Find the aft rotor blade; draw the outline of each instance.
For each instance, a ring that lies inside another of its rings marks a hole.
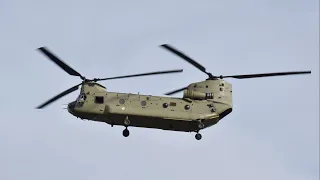
[[[171,46],[167,44],[162,44],[164,45],[159,45],[162,47],[176,55],[182,58],[200,70],[205,73],[208,74],[206,71],[205,67],[201,65],[197,62],[186,55],[180,51],[179,51]]]
[[[55,101],[64,96],[68,94],[77,90],[78,90],[78,86],[82,84],[81,83],[77,85],[72,87],[61,93],[57,95],[49,100],[35,108],[40,109]]]
[[[183,72],[183,69],[179,69],[177,70],[161,71],[146,73],[139,74],[129,75],[121,76],[106,78],[98,79],[94,79],[94,81],[100,81],[107,80],[116,79],[125,78],[134,77],[143,76],[154,75],[161,74],[176,73]]]
[[[182,91],[188,88],[186,87],[185,87],[178,89],[167,93],[164,95],[171,95]]]
[[[47,49],[49,48],[44,47],[40,47],[39,49],[38,47],[38,50],[48,57],[51,60],[57,65],[69,74],[74,76],[78,76],[82,79],[84,80],[84,77],[79,73],[68,65],[55,55],[51,52]]]
[[[231,78],[242,79],[253,78],[264,77],[277,76],[292,75],[305,74],[309,74],[312,72],[310,71],[295,71],[291,72],[280,72],[272,73],[256,74],[239,75],[225,76],[220,76],[223,78]]]

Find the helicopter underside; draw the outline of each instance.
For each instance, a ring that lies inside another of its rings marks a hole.
[[[207,128],[216,124],[224,117],[232,112],[232,108],[229,108],[214,118],[203,120],[198,120],[176,119],[165,118],[159,117],[141,116],[137,115],[117,114],[90,115],[86,114],[88,116],[80,118],[85,119],[92,121],[104,122],[112,126],[116,125],[125,127],[125,131],[129,131],[126,129],[131,126],[132,127],[149,128],[165,130],[173,131],[188,132],[197,132],[198,135],[200,130]],[[124,136],[127,136],[124,132]]]
[[[191,132],[195,132],[199,130],[197,121],[186,120],[166,119],[158,117],[135,116],[129,116],[123,115],[117,114],[119,115],[113,114],[115,115],[111,115],[109,120],[105,121],[107,123],[111,125],[127,126],[125,125],[125,121],[127,118],[130,122],[129,126],[147,128],[149,128],[167,130],[174,131]],[[203,129],[210,126],[216,124],[219,120],[218,116],[217,118],[208,120],[202,122],[204,125]]]

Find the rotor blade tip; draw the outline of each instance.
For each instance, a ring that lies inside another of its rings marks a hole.
[[[44,46],[38,48],[35,50],[42,52],[43,54],[44,51],[48,51],[46,47]]]
[[[166,44],[162,44],[162,45],[159,46],[161,47],[168,47],[170,45]]]

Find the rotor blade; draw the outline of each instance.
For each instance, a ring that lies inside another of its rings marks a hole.
[[[115,77],[105,78],[99,79],[101,78],[95,79],[93,80],[96,81],[109,80],[114,79],[127,78],[132,77],[145,76],[150,75],[163,74],[174,73],[183,72],[183,69],[178,69],[180,70],[176,70],[162,71],[154,72],[139,74],[130,75],[122,76]]]
[[[166,93],[165,95],[171,95],[177,93],[186,89],[188,88],[186,87],[182,87],[184,88],[177,89],[177,90]]]
[[[253,78],[264,77],[277,76],[292,75],[305,74],[309,74],[312,72],[310,71],[294,71],[292,72],[280,72],[272,73],[258,74],[254,74],[240,75],[224,76],[221,77],[224,78],[233,78],[240,79]]]
[[[78,76],[82,79],[84,79],[82,75],[76,71],[64,62],[61,60],[51,52],[45,47],[41,47],[39,48],[38,49],[38,50],[48,57],[51,60],[57,65],[69,74],[74,76]]]
[[[81,83],[77,85],[72,87],[61,93],[57,95],[49,100],[42,104],[35,108],[40,109],[55,101],[64,96],[72,92],[77,90],[79,85],[81,85]]]
[[[205,73],[208,74],[206,71],[205,67],[204,67],[197,62],[181,52],[171,46],[167,44],[162,44],[164,45],[159,45],[162,47],[176,55],[182,58],[200,70]]]

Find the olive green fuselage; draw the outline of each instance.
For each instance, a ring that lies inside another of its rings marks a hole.
[[[118,125],[125,126],[124,122],[125,118],[130,120],[130,126],[168,130],[189,132],[198,131],[198,122],[200,121],[204,124],[204,128],[212,126],[232,111],[232,85],[222,80],[208,80],[190,84],[184,92],[183,98],[168,97],[114,92],[107,92],[106,88],[96,83],[91,82],[82,84],[80,95],[76,101],[69,103],[68,110],[73,115],[82,119],[86,119],[94,121],[105,122],[111,125]]]

